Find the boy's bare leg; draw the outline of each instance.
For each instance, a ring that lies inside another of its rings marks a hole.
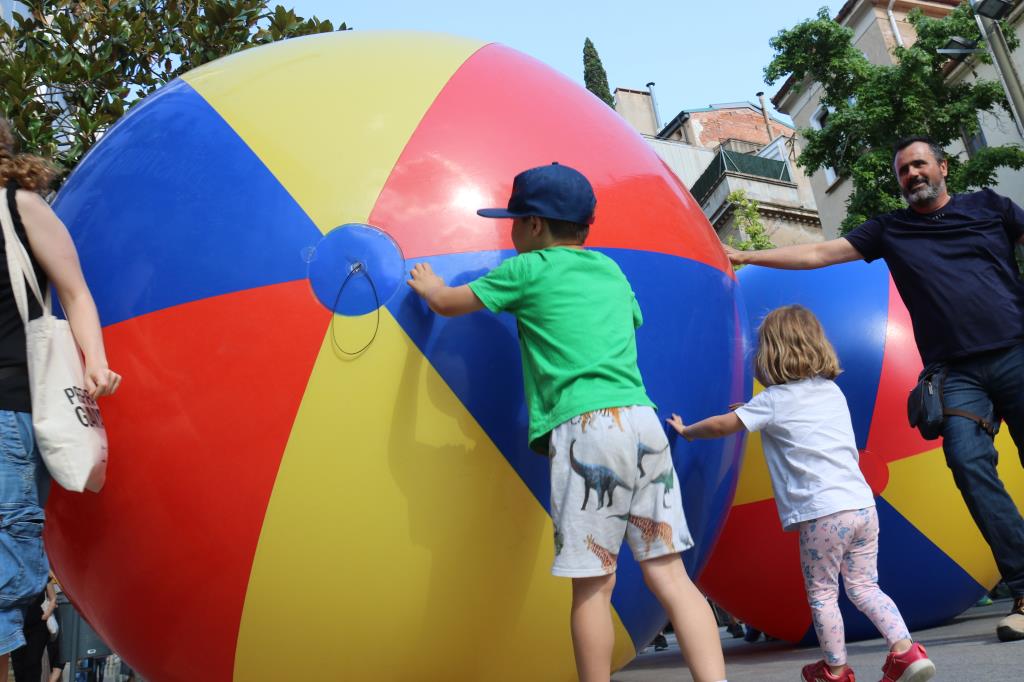
[[[696,682],[717,682],[726,678],[724,661],[718,628],[711,610],[705,598],[690,579],[678,554],[672,554],[640,562],[645,581],[667,612],[672,623],[682,652]]]
[[[0,658],[0,682],[8,682],[9,665],[9,654],[3,654]]]
[[[609,682],[611,673],[611,661],[614,643],[614,630],[611,612],[611,596],[615,581],[615,573],[604,576],[572,579],[573,593],[571,617],[571,630],[577,671],[580,682]]]

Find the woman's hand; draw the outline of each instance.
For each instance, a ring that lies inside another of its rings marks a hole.
[[[121,383],[122,377],[104,364],[102,365],[87,365],[85,369],[85,390],[94,398],[110,395],[116,392]]]

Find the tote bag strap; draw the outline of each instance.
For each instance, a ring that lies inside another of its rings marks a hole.
[[[15,250],[17,258],[20,262],[23,279],[27,282],[28,286],[33,293],[44,314],[48,315],[52,314],[52,309],[49,288],[48,288],[44,299],[30,256],[26,247],[19,237],[15,234],[13,244],[17,247]],[[14,190],[10,187],[9,191],[13,194]],[[13,229],[13,217],[11,223]]]
[[[8,187],[4,200],[0,204],[0,222],[3,230],[5,245],[5,252],[14,298],[24,324],[28,324],[29,314],[26,287],[26,282],[42,309],[44,315],[52,315],[52,305],[49,288],[44,297],[41,293],[37,277],[26,249],[16,233],[8,203],[13,198],[14,188]]]

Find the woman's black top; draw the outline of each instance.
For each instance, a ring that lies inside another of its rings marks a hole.
[[[26,341],[23,324],[13,295],[7,261],[4,255],[6,246],[3,234],[0,230],[0,410],[31,412],[31,401],[26,364]],[[16,204],[17,183],[11,179],[5,189],[5,198],[13,220],[15,232],[27,249],[42,291],[45,292],[48,285],[45,275],[33,254]],[[26,287],[30,318],[41,315],[41,308],[30,290]]]

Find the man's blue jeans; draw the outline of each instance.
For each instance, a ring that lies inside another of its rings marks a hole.
[[[1024,519],[999,478],[996,469],[998,457],[992,438],[974,421],[960,416],[946,416],[943,428],[943,447],[947,463],[972,517],[992,551],[1001,574],[1015,597],[1024,596]],[[1001,418],[1006,423],[1024,467],[1024,343],[1011,347],[983,353],[949,363],[943,393],[944,407],[959,409],[991,420]]]

